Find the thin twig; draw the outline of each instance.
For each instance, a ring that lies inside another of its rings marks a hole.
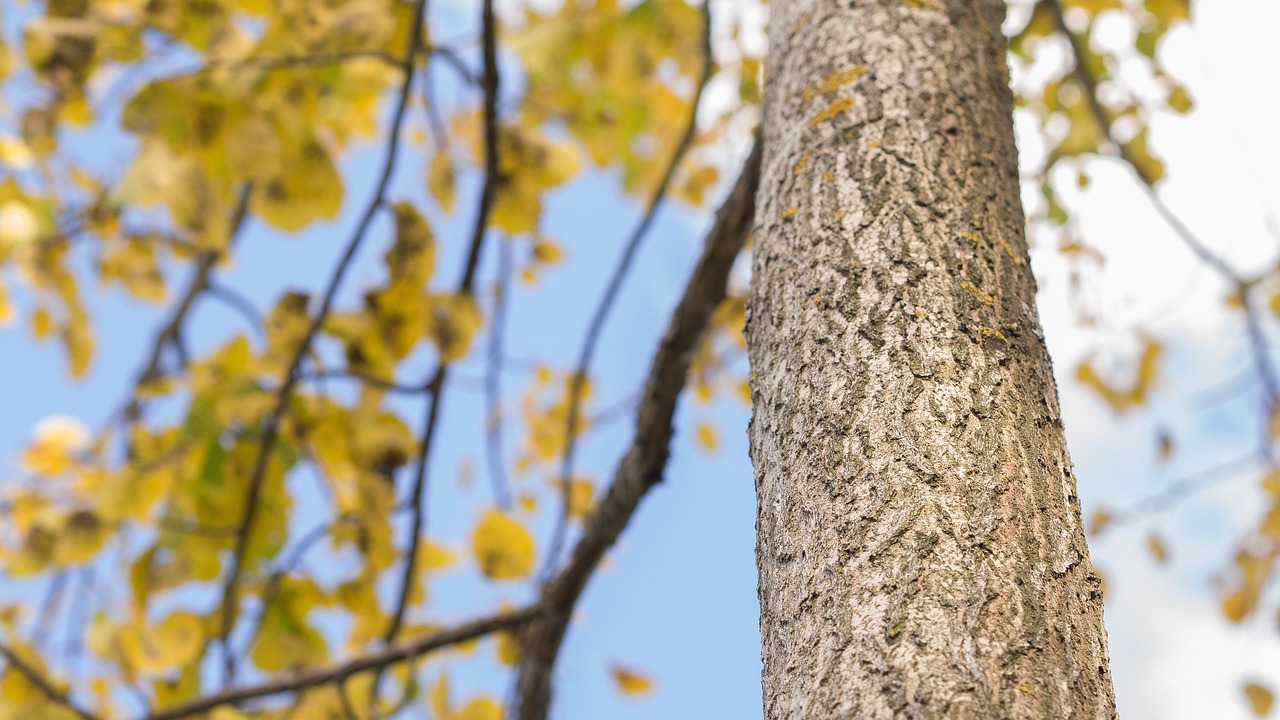
[[[223,284],[209,281],[206,288],[207,297],[222,301],[225,305],[243,317],[250,328],[261,337],[265,337],[264,323],[260,313],[250,300],[245,296],[237,291]]]
[[[238,587],[252,528],[258,509],[258,500],[280,424],[287,411],[294,389],[300,378],[299,370],[323,324],[335,299],[339,287],[377,212],[381,208],[395,168],[399,152],[401,130],[412,91],[414,61],[422,45],[423,11],[427,0],[419,0],[412,15],[414,19],[409,42],[402,65],[404,74],[387,140],[385,161],[374,192],[329,280],[322,302],[293,356],[273,407],[267,418],[251,475],[243,515],[233,550],[230,570],[223,587],[219,636],[222,640],[225,680],[229,683],[234,680],[236,658],[230,647],[229,636],[234,623],[238,601]]]
[[[353,379],[384,391],[398,394],[417,395],[433,392],[429,382],[412,385],[401,384],[388,379],[369,374],[361,370],[347,367],[343,369],[323,371],[304,374],[301,380],[308,381],[313,381],[329,379]]]
[[[543,580],[548,579],[557,566],[567,530],[571,506],[570,478],[573,468],[582,396],[589,367],[606,321],[636,254],[667,194],[668,188],[681,161],[692,144],[697,128],[697,115],[703,92],[713,72],[714,64],[710,38],[711,30],[710,0],[702,6],[703,32],[702,43],[703,63],[691,103],[690,116],[662,177],[651,196],[643,216],[625,243],[622,254],[591,319],[570,380],[564,449],[561,458],[559,485],[561,489],[561,504],[542,571]]]
[[[201,251],[196,262],[196,268],[182,296],[168,319],[155,336],[147,362],[136,378],[130,399],[122,411],[123,418],[131,425],[140,418],[142,400],[142,387],[161,376],[160,365],[165,349],[176,342],[184,322],[199,295],[207,289],[209,279],[216,264],[232,248],[247,217],[252,185],[247,183],[242,190],[232,217],[228,238],[224,249],[208,249]]]
[[[1220,483],[1234,478],[1265,461],[1265,456],[1258,452],[1251,452],[1207,468],[1171,484],[1159,492],[1134,503],[1124,509],[1112,513],[1107,524],[1117,526],[1131,523],[1167,510],[1181,502]]]
[[[5,658],[11,668],[23,676],[30,684],[34,686],[51,701],[63,707],[83,720],[102,720],[96,714],[75,704],[67,694],[58,689],[35,667],[25,661],[12,647],[0,641],[0,657]]]
[[[459,294],[471,295],[489,217],[502,179],[500,175],[497,106],[499,82],[496,45],[496,19],[492,0],[484,0],[481,10],[481,27],[484,64],[481,86],[484,92],[483,125],[485,173],[468,252],[459,284]],[[430,452],[450,365],[442,361],[428,384],[432,389],[432,395],[426,406],[423,434],[418,453],[410,500],[413,516],[398,597],[385,637],[386,642],[394,641],[403,624],[416,573],[420,537],[424,526],[426,510],[424,503]]]
[[[138,720],[174,720],[204,713],[222,706],[236,706],[251,700],[287,693],[295,693],[315,687],[341,681],[363,672],[380,670],[397,663],[414,660],[431,651],[458,644],[496,632],[521,627],[536,619],[544,610],[540,605],[534,605],[518,610],[499,614],[447,630],[396,643],[382,650],[358,657],[336,666],[302,671],[263,684],[225,691],[167,707],[143,716]],[[82,720],[100,720],[94,716],[81,714]]]
[[[1068,39],[1075,61],[1074,75],[1084,87],[1084,93],[1095,120],[1111,144],[1116,147],[1121,157],[1138,178],[1152,205],[1186,247],[1232,286],[1241,303],[1256,370],[1262,382],[1266,399],[1264,408],[1268,414],[1268,422],[1264,426],[1262,446],[1268,458],[1273,457],[1272,444],[1268,428],[1270,417],[1280,410],[1280,382],[1269,359],[1269,346],[1256,305],[1249,295],[1251,288],[1266,277],[1246,278],[1209,249],[1209,245],[1196,236],[1162,199],[1154,188],[1158,180],[1134,154],[1130,147],[1115,138],[1111,115],[1098,97],[1098,81],[1086,62],[1089,52],[1085,39],[1072,31],[1067,24],[1060,0],[1044,0],[1059,31]]]
[[[551,677],[574,606],[602,558],[628,524],[641,500],[664,476],[677,401],[685,385],[694,350],[706,335],[712,313],[725,297],[729,272],[752,226],[762,147],[758,139],[734,188],[718,212],[694,271],[672,315],[651,365],[635,415],[636,423],[631,445],[617,467],[608,490],[585,521],[582,534],[563,569],[544,587],[540,601],[549,609],[546,616],[532,624],[524,634],[517,683],[519,720],[545,720],[551,699]]]
[[[509,509],[511,503],[509,487],[505,469],[505,454],[503,450],[503,422],[501,373],[507,302],[510,288],[511,250],[509,242],[503,241],[498,244],[498,276],[495,284],[493,317],[491,321],[485,384],[488,415],[486,422],[486,454],[495,502],[503,509]]]

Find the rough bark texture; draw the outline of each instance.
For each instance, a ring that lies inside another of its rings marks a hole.
[[[754,414],[750,432],[758,495],[758,548],[766,718],[1114,718],[1099,579],[1090,564],[1050,366],[1035,308],[1035,285],[1028,263],[1012,127],[1001,1],[990,0],[772,0],[762,179],[757,209],[748,335],[753,374]]]

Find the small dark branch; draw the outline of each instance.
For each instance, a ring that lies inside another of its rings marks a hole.
[[[431,47],[430,54],[434,57],[441,59],[455,71],[463,80],[472,85],[482,85],[482,80],[477,78],[466,64],[456,52],[450,48],[446,47]]]
[[[318,372],[305,374],[301,379],[307,381],[314,381],[330,379],[353,379],[376,388],[392,393],[412,395],[426,394],[432,392],[431,382],[414,385],[401,384],[391,380],[375,376],[353,368]]]
[[[354,707],[347,692],[346,683],[345,679],[336,683],[337,692],[339,696],[342,708],[347,720],[360,720],[359,716]]]
[[[234,680],[236,658],[229,645],[229,635],[234,624],[238,600],[238,589],[252,527],[258,508],[258,501],[273,448],[294,389],[301,377],[299,370],[326,319],[344,277],[378,211],[382,207],[399,155],[401,130],[412,91],[414,60],[422,46],[423,11],[427,0],[419,0],[413,14],[414,20],[409,43],[402,65],[404,73],[386,145],[386,157],[375,190],[330,278],[320,306],[294,354],[273,407],[267,418],[250,478],[245,508],[233,550],[230,570],[223,586],[219,637],[223,640],[225,679],[229,683]]]
[[[319,525],[304,535],[287,558],[282,561],[269,577],[262,593],[261,606],[253,628],[246,636],[241,656],[247,655],[260,632],[268,610],[278,594],[283,579],[300,565],[308,552],[331,532],[338,524],[358,521],[356,515],[344,514],[330,522]]]
[[[64,568],[56,573],[50,581],[49,586],[41,606],[42,608],[40,616],[36,624],[36,635],[40,643],[51,643],[50,628],[58,613],[70,575],[70,570]]]
[[[1161,203],[1154,190],[1154,185],[1158,178],[1152,176],[1124,145],[1116,139],[1113,129],[1112,117],[1099,98],[1098,80],[1090,70],[1086,59],[1090,53],[1085,39],[1070,30],[1066,22],[1060,0],[1043,0],[1053,16],[1057,29],[1068,39],[1075,61],[1074,74],[1083,87],[1085,97],[1095,120],[1109,142],[1116,148],[1120,156],[1138,177],[1155,203],[1156,209],[1173,228],[1178,236],[1195,255],[1229,280],[1235,282],[1239,279],[1237,273],[1194,236],[1185,225]]]
[[[1181,502],[1222,482],[1232,479],[1264,462],[1266,458],[1261,452],[1252,452],[1210,467],[1171,484],[1159,492],[1134,503],[1125,509],[1113,512],[1107,524],[1114,526],[1126,525],[1164,512],[1174,507]]]
[[[161,377],[160,367],[165,349],[177,343],[183,325],[197,297],[206,290],[214,267],[224,254],[232,248],[248,214],[249,199],[252,189],[251,184],[247,184],[242,190],[233,215],[225,250],[206,249],[198,252],[195,270],[191,279],[169,318],[157,333],[153,341],[148,359],[135,381],[132,396],[122,412],[123,417],[128,424],[132,424],[139,419],[142,404],[141,391],[144,385]]]
[[[206,287],[206,293],[208,297],[221,301],[231,309],[243,317],[247,324],[260,336],[265,336],[263,320],[260,313],[246,296],[223,284],[209,281]]]
[[[222,706],[237,706],[251,700],[288,693],[296,693],[315,687],[343,681],[359,673],[380,670],[397,663],[415,660],[428,652],[455,645],[496,632],[510,630],[524,626],[539,616],[544,611],[540,605],[534,606],[485,618],[448,630],[407,640],[335,666],[297,672],[282,678],[258,685],[225,691],[161,709],[144,716],[138,720],[174,720],[204,713]],[[80,714],[84,720],[100,720],[91,715]]]
[[[690,116],[663,175],[651,196],[643,216],[625,243],[622,254],[591,319],[570,380],[565,442],[560,471],[561,505],[542,571],[543,579],[549,578],[558,565],[567,530],[571,499],[570,478],[573,470],[577,433],[580,422],[581,402],[588,371],[605,323],[638,250],[666,196],[673,177],[695,137],[697,114],[703,92],[713,73],[714,61],[711,45],[711,19],[709,1],[703,3],[703,63],[691,104]]]
[[[437,152],[445,152],[447,144],[447,131],[443,120],[439,113],[434,90],[434,85],[431,74],[430,56],[428,56],[421,73],[423,104],[425,117]]]
[[[10,646],[0,642],[0,656],[6,660],[11,668],[23,676],[30,684],[34,686],[52,702],[63,707],[83,720],[101,720],[101,718],[90,711],[75,704],[68,695],[57,688],[36,668],[28,663]]]
[[[468,252],[458,286],[460,294],[471,294],[490,214],[500,183],[497,104],[499,77],[497,64],[496,21],[492,0],[484,0],[481,10],[482,20],[482,45],[484,66],[481,84],[484,93],[483,106],[485,173]],[[393,642],[402,626],[417,569],[419,541],[425,522],[425,498],[430,451],[450,365],[442,362],[428,384],[433,390],[425,411],[423,435],[418,454],[410,502],[413,516],[398,598],[385,638],[388,643]],[[375,693],[379,683],[374,681]]]
[[[1241,302],[1254,359],[1255,368],[1262,382],[1266,397],[1265,408],[1269,418],[1280,410],[1280,382],[1269,359],[1268,341],[1262,328],[1261,319],[1249,291],[1261,278],[1245,278],[1224,260],[1210,250],[1209,246],[1193,233],[1160,197],[1154,186],[1158,178],[1151,175],[1126,146],[1115,138],[1111,116],[1098,97],[1098,80],[1090,70],[1086,59],[1089,53],[1086,40],[1070,30],[1066,23],[1060,0],[1044,0],[1053,15],[1057,28],[1069,41],[1075,61],[1074,75],[1084,87],[1084,94],[1096,121],[1110,143],[1116,147],[1121,157],[1139,178],[1152,205],[1186,247],[1197,257],[1231,285]],[[1264,428],[1263,446],[1270,458],[1272,454],[1270,437]]]
[[[548,609],[548,615],[531,625],[524,637],[517,682],[519,720],[545,720],[551,699],[551,676],[574,606],[598,564],[628,524],[641,499],[664,475],[677,400],[685,385],[696,346],[704,339],[713,312],[724,298],[730,269],[751,228],[758,182],[761,144],[758,139],[736,184],[719,211],[705,241],[703,251],[671,319],[651,365],[635,415],[636,427],[631,445],[617,467],[610,487],[584,524],[582,535],[563,569],[543,589],[541,601]]]
[[[498,243],[498,275],[494,293],[495,304],[491,323],[485,381],[486,398],[489,410],[486,425],[486,453],[494,498],[497,504],[504,509],[509,509],[511,502],[505,467],[505,455],[503,449],[503,423],[501,373],[507,302],[510,289],[511,257],[510,242],[504,241]]]

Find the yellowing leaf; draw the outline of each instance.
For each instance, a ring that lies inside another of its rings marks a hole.
[[[1181,114],[1187,114],[1194,106],[1194,102],[1190,96],[1185,86],[1179,85],[1174,85],[1170,91],[1166,101],[1170,108]]]
[[[1122,148],[1124,157],[1133,167],[1143,182],[1153,186],[1163,177],[1164,169],[1164,164],[1150,152],[1147,143],[1147,129],[1143,128],[1138,134],[1129,141],[1123,144]]]
[[[429,191],[438,204],[441,210],[447,213],[451,213],[455,203],[455,172],[452,159],[447,152],[437,151],[428,166],[427,186]]]
[[[177,611],[153,627],[145,629],[137,625],[127,625],[122,628],[117,640],[124,659],[134,671],[146,673],[163,671],[186,664],[197,657],[202,650],[205,637],[204,624],[198,616],[188,611]]]
[[[482,696],[473,699],[456,712],[449,716],[449,720],[502,720],[502,706],[495,700],[486,696]]]
[[[570,517],[581,518],[585,516],[591,508],[594,491],[594,487],[591,481],[585,478],[577,478],[569,481],[569,495],[568,512]]]
[[[472,295],[465,293],[438,295],[431,298],[432,309],[427,321],[429,335],[438,348],[441,360],[446,363],[466,357],[472,338],[483,322],[478,304]]]
[[[16,170],[21,170],[30,167],[34,161],[34,155],[29,147],[19,138],[6,134],[0,134],[0,164]]]
[[[1127,387],[1116,387],[1104,381],[1094,368],[1089,360],[1083,361],[1077,368],[1076,376],[1079,381],[1095,390],[1102,399],[1117,413],[1122,413],[1145,402],[1147,392],[1155,380],[1163,347],[1160,343],[1150,338],[1143,338],[1143,348],[1135,370],[1134,377]]]
[[[1095,536],[1099,535],[1109,526],[1114,517],[1106,510],[1099,508],[1093,512],[1087,524],[1087,528],[1088,534]]]
[[[1243,691],[1250,706],[1255,716],[1260,718],[1265,716],[1270,712],[1274,699],[1274,695],[1270,689],[1260,684],[1253,682],[1248,682],[1243,686]]]
[[[494,579],[515,579],[523,577],[532,569],[535,551],[532,536],[520,523],[495,510],[488,510],[483,514],[472,535],[472,548],[481,571],[487,576]]]
[[[423,540],[419,552],[419,563],[421,568],[426,571],[447,569],[457,563],[458,555],[456,551],[430,541]]]
[[[622,694],[632,696],[647,694],[653,690],[654,685],[651,679],[638,671],[615,664],[611,667],[611,673],[617,688]]]
[[[511,632],[499,632],[495,634],[496,640],[496,654],[500,663],[509,666],[513,666],[518,663],[521,656],[521,648],[520,641]]]
[[[1162,538],[1157,533],[1150,533],[1147,538],[1147,547],[1154,560],[1160,564],[1166,563],[1168,559],[1168,550]]]
[[[22,462],[25,469],[33,473],[43,475],[58,475],[71,468],[75,463],[76,456],[87,451],[90,447],[91,435],[87,427],[77,419],[69,416],[55,415],[44,419],[35,427],[31,442],[23,453]]]
[[[699,445],[708,452],[714,452],[719,447],[719,441],[717,432],[714,426],[708,423],[703,422],[698,425],[696,429],[696,438]]]
[[[344,193],[342,180],[328,152],[317,141],[304,142],[288,159],[279,173],[254,185],[253,208],[265,221],[282,230],[289,231],[300,230],[316,220],[335,218],[341,207]]]
[[[24,245],[33,242],[38,238],[40,225],[38,217],[29,204],[21,200],[9,199],[0,203],[0,250],[10,247]]]

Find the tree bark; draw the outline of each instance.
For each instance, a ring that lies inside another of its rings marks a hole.
[[[1099,578],[1090,563],[1050,365],[1037,315],[1024,231],[1000,0],[772,0],[762,179],[757,208],[748,326],[754,412],[749,434],[758,490],[758,558],[766,718],[1110,718],[1115,716]]]

